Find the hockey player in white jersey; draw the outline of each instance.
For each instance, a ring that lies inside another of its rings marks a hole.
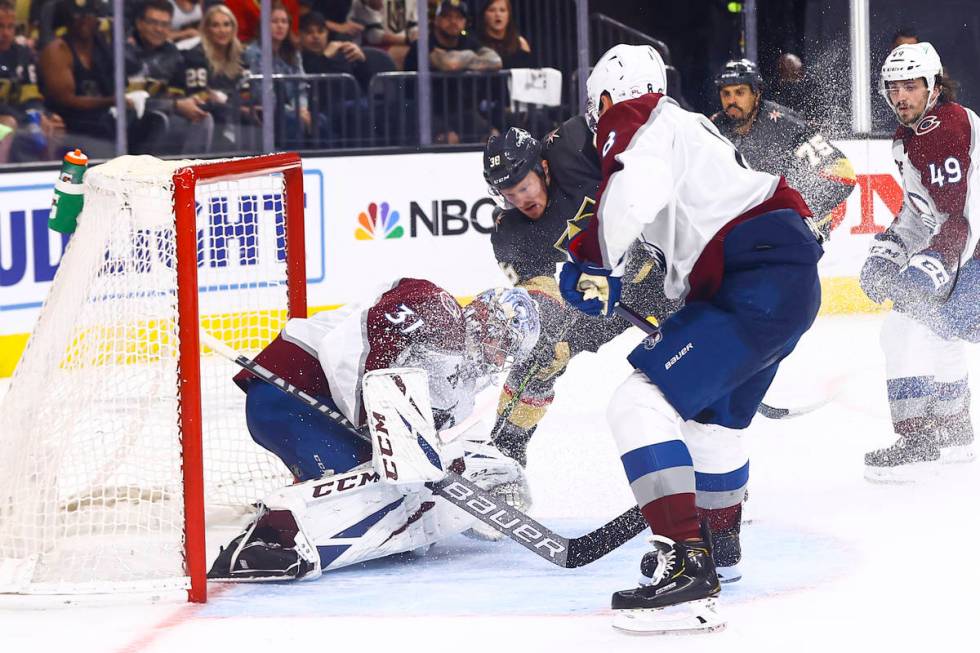
[[[298,482],[263,498],[253,522],[220,553],[208,575],[218,580],[282,580],[318,577],[322,571],[401,552],[424,549],[440,539],[472,527],[474,519],[419,483],[407,486],[390,484],[390,475],[381,473],[371,445],[352,434],[347,427],[244,371],[234,379],[247,394],[246,413],[249,432],[257,443],[275,453],[292,471]],[[475,394],[494,378],[531,353],[540,331],[536,305],[523,289],[492,289],[478,295],[464,310],[447,291],[423,279],[399,279],[370,305],[289,321],[279,336],[256,357],[256,362],[310,395],[335,407],[354,425],[364,428],[370,407],[372,434],[379,425],[378,397],[371,394],[368,381],[390,368],[420,368],[427,373],[428,387],[413,398],[433,427],[432,436],[459,423],[472,411]],[[420,442],[427,456],[434,448],[444,470],[448,467],[484,488],[523,482],[522,467],[484,442],[461,438],[448,442]]]
[[[880,340],[886,356],[887,393],[894,432],[899,436],[896,444],[865,455],[865,477],[872,481],[907,482],[936,470],[941,462],[965,462],[974,459],[969,387],[964,342],[980,341],[980,153],[980,120],[975,112],[954,102],[938,53],[929,42],[898,46],[889,54],[881,70],[881,93],[900,121],[892,147],[905,193],[902,209],[886,231],[876,236],[861,273],[861,286],[872,301],[894,300],[894,309],[885,317]]]
[[[616,627],[635,632],[716,630],[724,625],[713,601],[720,591],[709,532],[733,526],[748,479],[748,462],[740,444],[740,433],[751,421],[782,360],[811,325],[821,304],[817,262],[823,253],[803,199],[782,178],[752,170],[706,117],[685,111],[663,93],[664,65],[654,51],[619,45],[600,58],[588,81],[589,112],[596,126],[603,178],[595,218],[569,245],[571,260],[561,271],[560,286],[566,301],[589,314],[611,314],[618,300],[625,253],[638,238],[666,269],[666,296],[686,303],[627,357],[636,370],[617,390],[608,409],[609,422],[636,500],[653,532],[653,550],[641,560],[642,585],[612,595]]]

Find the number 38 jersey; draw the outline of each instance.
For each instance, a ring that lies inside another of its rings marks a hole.
[[[477,389],[475,376],[461,372],[465,359],[465,324],[462,308],[451,294],[427,280],[403,278],[388,287],[366,306],[350,306],[334,311],[325,311],[307,319],[291,318],[277,338],[256,357],[257,362],[306,392],[322,398],[330,398],[351,421],[359,425],[364,422],[361,394],[362,380],[365,372],[392,367],[420,367],[428,371],[430,396],[437,426],[445,428],[470,414]],[[244,390],[251,382],[260,383],[244,372],[234,378]]]
[[[902,209],[888,230],[905,244],[908,256],[927,250],[941,260],[947,274],[954,275],[959,266],[980,253],[980,165],[977,139],[980,134],[980,118],[971,110],[953,102],[941,102],[928,112],[914,129],[902,125],[897,129],[893,143],[893,156],[898,167],[905,193]]]

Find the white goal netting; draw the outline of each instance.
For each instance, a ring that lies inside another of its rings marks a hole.
[[[179,375],[196,374],[200,362],[205,498],[209,514],[244,509],[268,491],[292,481],[283,464],[252,442],[245,426],[244,395],[231,380],[238,368],[213,354],[180,364],[179,353],[173,172],[194,162],[161,161],[150,157],[120,157],[86,173],[85,206],[35,328],[0,409],[0,593],[82,593],[185,588],[188,584],[185,568]],[[287,305],[286,232],[283,215],[284,179],[279,173],[198,185],[196,194],[198,294],[201,325],[238,350],[253,354],[273,339],[285,322]]]

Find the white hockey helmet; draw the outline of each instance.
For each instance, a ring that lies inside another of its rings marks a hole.
[[[928,41],[912,44],[904,44],[897,47],[887,56],[881,70],[881,76],[879,84],[879,92],[895,113],[895,108],[888,96],[887,83],[894,81],[901,81],[924,78],[928,91],[930,99],[925,108],[923,115],[935,104],[935,100],[932,96],[937,76],[941,75],[943,70],[941,60],[934,47]]]
[[[480,375],[496,374],[507,370],[515,363],[527,359],[540,337],[540,321],[537,304],[523,288],[492,288],[481,293],[466,306],[463,312],[466,323],[466,348],[468,356]]]
[[[666,67],[660,53],[650,45],[632,45],[620,44],[613,47],[604,54],[595,65],[587,81],[587,107],[586,116],[590,128],[595,131],[598,123],[600,104],[600,99],[603,93],[608,93],[613,104],[648,93],[666,93]]]

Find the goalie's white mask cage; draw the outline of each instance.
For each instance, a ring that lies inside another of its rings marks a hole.
[[[206,600],[204,516],[245,508],[268,491],[293,481],[285,466],[250,440],[245,424],[244,395],[232,382],[236,366],[199,347],[198,329],[203,327],[239,351],[256,353],[275,337],[289,316],[306,316],[302,167],[297,155],[280,154],[216,162],[163,161],[150,157],[121,157],[87,171],[84,207],[38,321],[0,409],[0,593],[69,594],[188,589],[190,601]]]

